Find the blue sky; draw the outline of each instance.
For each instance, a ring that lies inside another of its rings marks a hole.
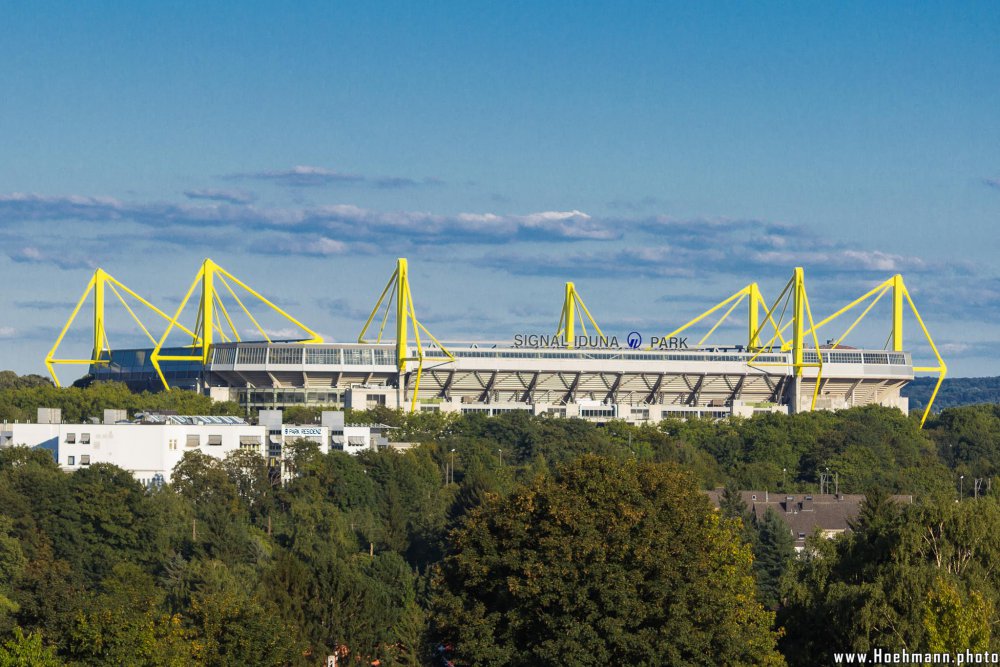
[[[93,269],[99,265],[164,308],[174,308],[204,257],[214,259],[335,341],[354,338],[398,256],[408,256],[417,307],[439,338],[500,340],[555,328],[564,280],[575,280],[596,318],[609,333],[667,330],[755,279],[773,297],[796,264],[805,267],[815,314],[824,315],[897,271],[903,274],[954,375],[1000,374],[993,348],[1000,332],[1000,272],[996,260],[1000,209],[1000,5],[993,3],[496,3],[152,3],[0,3],[0,269],[5,277],[0,298],[0,367],[34,373]],[[135,328],[113,318],[112,345],[137,344]],[[852,342],[881,348],[886,332],[873,324]],[[82,321],[64,351],[86,354],[86,327]],[[927,347],[908,325],[908,346],[926,357]]]

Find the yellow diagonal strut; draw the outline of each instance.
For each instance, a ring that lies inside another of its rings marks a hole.
[[[455,361],[455,357],[443,346],[417,318],[408,279],[408,261],[404,258],[399,258],[393,273],[375,304],[358,337],[358,344],[369,343],[364,337],[376,315],[385,306],[380,326],[374,343],[381,343],[383,334],[393,302],[395,302],[396,346],[397,369],[401,376],[406,372],[407,362],[417,361],[417,369],[410,407],[411,412],[415,411],[425,358],[420,336],[422,330],[448,359],[446,363]],[[416,356],[409,356],[409,326],[412,322]],[[400,385],[405,387],[405,379],[400,377]]]
[[[296,341],[305,344],[318,344],[323,342],[322,337],[210,259],[205,259],[172,318],[167,316],[168,325],[150,356],[150,360],[166,390],[171,390],[159,362],[164,361],[197,361],[204,365],[208,363],[214,334],[219,333],[224,339],[228,338],[216,313],[226,322],[238,342],[241,337],[222,299],[222,293],[216,287],[220,283],[268,343],[272,342],[257,320],[230,285],[230,281],[260,302],[307,334],[307,338]],[[198,354],[180,355],[163,355],[162,351],[168,337],[175,326],[192,336],[190,348],[199,350]],[[200,283],[201,290],[194,332],[180,324],[180,317]]]
[[[101,365],[110,363],[111,347],[107,334],[105,313],[106,307],[106,290],[110,290],[145,334],[154,344],[155,341],[149,331],[118,289],[130,296],[164,320],[171,320],[168,315],[99,267],[91,277],[85,289],[59,334],[53,346],[45,358],[45,364],[57,387],[61,385],[54,368],[55,365]],[[57,350],[90,294],[93,293],[93,341],[91,359],[74,359],[56,358]]]

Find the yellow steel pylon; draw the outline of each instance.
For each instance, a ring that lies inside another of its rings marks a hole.
[[[578,318],[585,337],[588,335],[586,321],[589,320],[599,337],[603,339],[604,335],[583,301],[572,282],[566,282],[564,301],[559,322],[555,336],[564,338],[567,348],[573,348],[575,344],[575,323]]]
[[[385,302],[385,308],[375,343],[381,343],[382,337],[388,318],[391,307],[395,301],[396,347],[397,368],[400,374],[405,373],[408,361],[418,361],[417,372],[411,403],[410,411],[414,413],[417,400],[425,357],[420,337],[420,330],[425,333],[451,361],[455,360],[454,356],[420,323],[416,316],[408,279],[408,264],[406,258],[399,258],[395,269],[370,314],[358,337],[358,343],[367,343],[364,337],[375,316]],[[413,324],[413,333],[415,340],[416,356],[409,356],[409,323]]]
[[[772,362],[754,362],[762,353],[773,351],[775,343],[779,338],[783,341],[780,349],[786,350],[790,349],[792,353],[792,369],[797,382],[802,378],[804,368],[811,367],[817,368],[817,375],[809,410],[814,410],[822,377],[823,358],[806,290],[803,268],[796,267],[791,278],[767,312],[764,318],[774,326],[776,333],[747,361],[748,365],[765,366],[787,366],[787,364]],[[810,333],[812,337],[817,360],[813,362],[805,362],[805,339]],[[790,325],[793,329],[791,341],[783,339],[783,333]],[[782,324],[789,305],[793,306],[791,316],[787,323]],[[762,323],[751,336],[751,340],[758,337],[764,325]],[[772,317],[780,304],[781,310],[776,322]],[[798,410],[798,395],[793,399],[797,402],[794,409]],[[809,329],[805,328],[808,321]]]
[[[256,329],[269,344],[271,339],[228,282],[231,281],[259,301],[309,335],[309,337],[296,342],[308,344],[321,344],[323,338],[210,259],[205,259],[178,308],[151,354],[150,359],[166,390],[170,389],[159,363],[161,361],[198,361],[207,365],[215,333],[225,342],[232,340],[241,341],[239,333],[221,297],[216,285],[221,284],[229,295],[250,319]],[[169,335],[175,326],[192,336],[191,349],[200,348],[200,354],[182,355],[162,355],[161,351]],[[196,323],[193,331],[182,326],[179,320],[189,300],[200,283],[201,289]],[[230,338],[217,315],[221,315],[232,334]]]
[[[927,341],[937,360],[937,366],[914,366],[913,371],[938,373],[938,380],[922,416],[920,423],[922,427],[929,415],[939,389],[947,373],[947,367],[919,313],[900,274],[895,274],[861,296],[814,325],[811,330],[815,331],[864,303],[871,300],[864,309],[838,338],[833,341],[830,347],[837,347],[871,311],[887,293],[891,292],[892,306],[892,322],[890,336],[892,350],[900,353],[904,349],[904,304],[909,306]]]
[[[105,310],[107,289],[116,296],[129,314],[154,345],[156,340],[123,296],[122,292],[130,296],[162,318],[169,321],[171,317],[99,267],[94,273],[45,359],[45,363],[57,387],[61,385],[53,365],[104,365],[110,362],[111,347],[106,330]],[[93,293],[93,338],[92,355],[90,359],[58,359],[55,355],[67,332],[90,294]]]

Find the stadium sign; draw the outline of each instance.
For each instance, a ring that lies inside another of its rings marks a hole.
[[[633,331],[626,337],[624,346],[620,344],[617,336],[575,336],[571,343],[565,336],[542,334],[515,334],[513,341],[513,347],[517,348],[594,349],[621,349],[625,348],[636,349],[640,348],[643,338],[638,332]],[[687,337],[651,337],[649,349],[688,349]]]

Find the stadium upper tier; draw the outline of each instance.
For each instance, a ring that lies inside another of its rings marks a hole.
[[[670,350],[592,348],[564,349],[463,345],[445,345],[453,360],[437,347],[423,349],[424,365],[418,389],[416,369],[399,372],[395,343],[365,344],[220,343],[213,345],[208,364],[184,360],[160,363],[171,386],[206,391],[220,400],[234,400],[251,407],[279,407],[291,405],[342,405],[358,409],[381,405],[400,409],[410,405],[415,389],[420,410],[494,413],[515,410],[599,419],[656,420],[668,416],[751,414],[756,411],[807,411],[816,392],[816,407],[832,409],[875,403],[907,409],[899,389],[914,377],[910,353],[847,349],[820,349],[823,361],[819,390],[814,393],[818,367],[806,367],[799,378],[795,377],[792,351],[751,352],[741,347]],[[95,379],[123,381],[136,390],[159,388],[160,381],[150,360],[152,349],[112,351],[110,362],[90,368]],[[817,362],[815,350],[805,350],[805,363]],[[417,358],[419,350],[408,347],[407,356]]]

